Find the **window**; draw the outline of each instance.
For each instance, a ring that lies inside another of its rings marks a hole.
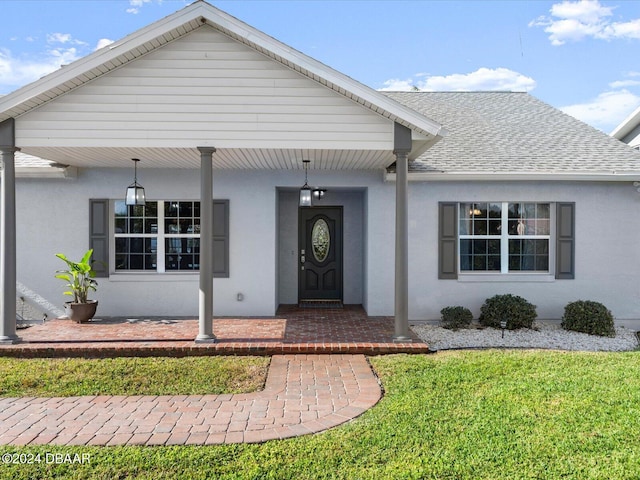
[[[459,278],[459,273],[466,273],[466,279],[472,279],[475,273],[504,274],[530,273],[535,274],[543,273],[553,274],[557,280],[575,279],[575,257],[576,243],[575,214],[576,204],[572,202],[538,203],[526,202],[496,202],[472,203],[440,202],[438,208],[438,278],[444,280],[454,280]],[[476,276],[474,281],[480,281],[487,276]]]
[[[549,272],[549,255],[551,219],[550,203],[459,203],[459,264],[460,272],[494,272],[498,273],[521,272]]]
[[[113,217],[114,247],[115,260],[113,269],[117,272],[134,271],[166,273],[175,272],[198,271],[200,267],[200,202],[171,200],[159,201],[148,201],[145,206],[127,206],[124,201],[116,200],[114,204]],[[225,200],[214,200],[213,234],[214,238],[214,277],[228,277],[228,214],[229,202]]]
[[[127,206],[124,201],[116,201],[114,211],[115,253],[115,270],[157,270],[158,217],[158,202],[147,202],[146,206]]]
[[[164,242],[165,250],[165,270],[199,270],[199,259],[200,209],[200,202],[182,202],[164,202],[165,236]]]

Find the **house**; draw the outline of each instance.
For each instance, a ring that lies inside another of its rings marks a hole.
[[[639,320],[640,224],[637,214],[640,198],[632,183],[640,179],[640,153],[524,93],[492,92],[455,93],[377,92],[281,43],[200,0],[177,12],[0,99],[0,148],[3,166],[0,221],[1,340],[16,341],[12,286],[17,280],[50,301],[62,303],[60,284],[52,275],[59,266],[56,252],[78,257],[90,246],[98,259],[100,315],[197,315],[201,326],[197,341],[213,341],[212,316],[273,316],[280,304],[335,302],[361,304],[370,316],[395,316],[395,340],[407,338],[409,319],[436,319],[444,306],[466,305],[477,314],[484,299],[498,293],[517,293],[537,305],[540,318],[560,318],[565,303],[582,298],[605,302],[619,321]],[[137,181],[145,187],[146,206],[125,206],[125,189],[133,181],[135,164]]]

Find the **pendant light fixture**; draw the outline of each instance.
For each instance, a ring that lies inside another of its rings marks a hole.
[[[310,207],[312,204],[312,193],[311,189],[308,184],[307,173],[308,175],[308,165],[310,162],[310,160],[303,160],[304,167],[305,173],[305,182],[302,188],[300,189],[299,204],[300,207]]]
[[[137,164],[140,160],[136,158],[131,159],[134,163],[134,182],[127,187],[126,195],[126,199],[125,201],[126,205],[145,205],[145,190],[141,185],[137,183]]]

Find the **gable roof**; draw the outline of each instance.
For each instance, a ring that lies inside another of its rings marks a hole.
[[[526,93],[502,92],[385,92],[388,96],[420,112],[427,112],[450,132],[448,136],[420,156],[411,168],[422,179],[445,179],[458,180],[464,178],[507,179],[636,180],[640,179],[640,153],[621,142],[541,101]]]
[[[203,1],[199,0],[185,8],[129,35],[121,40],[99,50],[7,95],[0,97],[0,122],[11,117],[16,118],[58,97],[130,62],[205,25],[209,25],[233,39],[244,44],[289,68],[321,84],[343,96],[382,116],[407,127],[421,136],[423,150],[438,141],[446,132],[440,125],[421,114],[396,102],[392,99],[301,53]]]

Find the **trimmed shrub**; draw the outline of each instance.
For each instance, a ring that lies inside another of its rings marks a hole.
[[[593,301],[584,301],[580,300],[566,304],[561,324],[563,329],[595,335],[613,337],[615,336],[615,332],[613,315],[603,304]]]
[[[481,308],[481,314],[478,321],[483,325],[496,328],[500,328],[500,322],[505,319],[507,323],[506,328],[512,330],[522,328],[532,328],[533,323],[537,316],[536,307],[523,298],[509,293],[504,295],[496,295],[487,299]]]
[[[467,308],[460,306],[455,306],[451,307],[446,307],[441,310],[441,327],[448,329],[455,329],[468,327],[471,323],[473,318],[472,312]]]

